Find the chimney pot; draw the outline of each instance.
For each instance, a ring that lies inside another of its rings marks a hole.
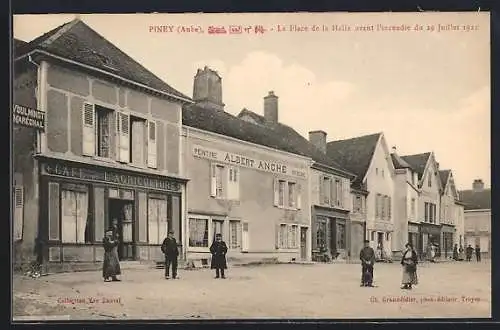
[[[396,153],[397,149],[397,147],[395,146],[392,147],[392,152],[395,153]]]
[[[482,179],[475,179],[473,183],[473,190],[476,191],[482,191],[484,188],[484,183]]]
[[[309,140],[311,144],[312,144],[322,152],[326,155],[327,147],[326,140],[327,136],[326,132],[321,130],[317,130],[315,131],[310,131],[309,134]]]

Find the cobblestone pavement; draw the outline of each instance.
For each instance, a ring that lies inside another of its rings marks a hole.
[[[323,264],[307,265],[289,264],[229,268],[227,280],[215,279],[211,270],[179,271],[180,280],[163,280],[163,270],[149,269],[138,269],[125,271],[120,282],[103,283],[100,272],[87,272],[56,274],[34,279],[22,276],[15,276],[13,302],[14,321],[24,317],[39,318],[43,315],[65,319],[151,319],[296,318],[390,318],[491,317],[491,269],[489,260],[481,263],[449,262],[419,265],[418,274],[420,284],[411,291],[400,290],[401,266],[396,263],[375,265],[375,288],[360,288],[360,264]]]

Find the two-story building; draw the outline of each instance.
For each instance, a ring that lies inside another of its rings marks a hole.
[[[312,258],[316,260],[330,260],[335,258],[344,259],[350,255],[350,236],[351,230],[349,216],[351,207],[350,182],[356,176],[344,169],[334,160],[326,155],[326,133],[322,131],[313,131],[309,133],[309,140],[304,137],[292,128],[278,121],[278,97],[271,91],[264,99],[264,117],[246,109],[241,111],[238,117],[244,120],[266,128],[278,135],[282,141],[301,154],[306,155],[312,159],[308,184],[309,198],[308,205],[311,215],[311,231],[312,242],[311,246]]]
[[[370,245],[377,250],[379,259],[392,259],[392,238],[394,230],[393,215],[394,202],[393,204],[395,170],[390,155],[386,140],[383,133],[377,133],[359,137],[329,142],[327,146],[327,153],[330,158],[335,159],[341,166],[357,175],[352,187],[369,193],[366,197],[366,239],[370,240]],[[358,193],[361,198],[362,194]]]
[[[419,192],[419,198],[417,204],[417,221],[419,225],[419,233],[418,252],[421,257],[424,257],[426,252],[431,244],[435,245],[437,249],[437,256],[441,255],[442,243],[441,239],[442,235],[440,220],[440,215],[442,183],[439,173],[439,164],[437,163],[433,152],[419,154],[402,156],[401,157],[417,174],[417,185]]]
[[[486,257],[491,257],[491,188],[485,188],[484,183],[482,179],[477,179],[473,181],[472,189],[468,190],[463,190],[459,192],[460,198],[464,205],[464,214],[465,246],[471,245],[474,248],[479,245],[481,254]]]
[[[122,260],[155,260],[162,257],[159,247],[168,229],[174,229],[180,242],[183,232],[186,178],[181,177],[180,137],[182,104],[192,103],[190,98],[178,92],[120,50],[80,20],[75,19],[17,48],[14,61],[15,104],[45,112],[45,130],[34,133],[27,128],[15,130],[14,143],[14,179],[15,191],[22,191],[24,197],[19,207],[22,217],[15,216],[16,238],[16,258],[18,262],[28,262],[33,254],[35,239],[39,242],[37,252],[51,265],[64,267],[75,264],[101,262],[103,255],[102,238],[113,219],[117,219],[120,238],[119,255]]]
[[[187,188],[187,220],[185,228],[188,260],[207,262],[210,258],[209,247],[217,233],[221,233],[229,248],[228,258],[234,260],[252,260],[275,259],[281,261],[310,260],[311,246],[309,181],[311,158],[268,127],[238,118],[225,111],[222,99],[222,80],[218,73],[206,67],[198,70],[194,80],[193,99],[197,104],[186,106],[183,110],[182,154],[184,175],[190,178]],[[265,100],[266,116],[277,116],[278,106],[277,99]]]
[[[407,242],[411,244],[417,252],[420,248],[420,241],[419,211],[418,204],[420,191],[418,187],[418,173],[404,160],[398,155],[396,147],[393,146],[391,156],[395,170],[394,197],[394,222],[393,249],[395,258],[400,258]]]

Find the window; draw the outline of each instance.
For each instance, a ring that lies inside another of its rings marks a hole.
[[[232,249],[240,249],[241,247],[241,243],[242,237],[241,239],[242,231],[241,222],[239,221],[235,221],[231,220],[229,223],[229,248]]]
[[[23,236],[23,211],[24,201],[23,186],[15,186],[14,189],[14,224],[13,228],[14,234],[14,240],[22,240]]]
[[[384,169],[382,169],[381,173],[382,177],[385,177]]]
[[[212,192],[211,193],[212,197],[221,198],[223,198],[224,194],[224,186],[223,182],[224,174],[223,176],[224,170],[224,166],[218,164],[214,164],[213,166],[212,164],[212,177],[211,188]]]
[[[144,119],[132,116],[130,116],[130,127],[131,129],[129,142],[130,144],[130,163],[140,166],[144,166],[146,158],[145,150],[146,142],[146,126],[147,121]]]
[[[288,246],[288,232],[287,227],[289,227],[285,224],[281,224],[283,225],[280,225],[279,234],[279,248],[287,248]]]
[[[385,236],[386,241],[389,241],[390,239],[390,233],[388,232],[385,234],[386,238]]]
[[[295,201],[296,194],[295,190],[296,184],[293,182],[288,182],[288,206],[293,208],[294,207],[296,206],[296,199]]]
[[[123,210],[123,218],[122,227],[123,241],[126,242],[133,242],[133,233],[132,229],[133,217],[133,206],[132,202],[124,205]],[[166,235],[166,231],[165,229],[165,233],[160,233],[159,240],[163,239]],[[165,236],[160,236],[163,235]]]
[[[298,226],[296,225],[292,225],[290,226],[289,227],[289,237],[288,241],[289,243],[288,247],[291,248],[297,248],[298,246]]]
[[[415,198],[412,198],[411,201],[411,206],[410,204],[411,210],[411,218],[414,219],[415,219],[416,206],[416,202]]]
[[[151,168],[157,168],[157,126],[155,121],[148,121],[148,135],[147,144],[148,148],[147,161],[147,166]]]
[[[208,247],[208,219],[194,218],[189,218],[189,247]]]
[[[342,204],[343,198],[343,194],[342,181],[339,179],[335,179],[335,194],[333,200],[336,206],[343,206]]]
[[[239,198],[239,168],[233,167],[229,167],[228,176],[229,174],[228,181],[228,194],[227,198],[231,200],[238,200]]]
[[[212,240],[215,240],[215,235],[217,234],[221,234],[223,239],[225,239],[224,230],[224,220],[212,220],[212,233],[213,235]]]
[[[278,179],[274,179],[274,205],[278,207],[296,209],[301,209],[301,186],[295,182]]]
[[[109,109],[99,106],[95,106],[95,112],[97,128],[96,133],[96,139],[97,143],[96,148],[96,152],[97,156],[105,158],[111,158],[111,143],[110,122],[113,117],[113,110]]]
[[[381,212],[381,218],[384,219],[386,218],[386,212],[387,200],[387,196],[380,196]]]
[[[324,247],[326,248],[327,240],[327,222],[324,220],[317,219],[316,238],[316,245],[318,249],[320,249]]]
[[[217,198],[223,198],[231,200],[238,200],[240,192],[239,186],[240,178],[240,173],[239,168],[235,167],[225,166],[221,164],[212,164],[211,185],[211,196]]]
[[[362,211],[362,197],[358,195],[357,194],[353,200],[353,211],[361,213]]]
[[[414,173],[410,171],[411,181],[412,184],[415,185],[415,177]]]
[[[61,203],[62,225],[62,243],[87,243],[91,240],[85,235],[88,223],[88,196],[87,192],[68,190],[61,190]]]
[[[294,249],[298,247],[298,226],[296,225],[281,224],[279,227],[278,238],[278,248],[283,249]]]
[[[345,249],[346,247],[346,237],[345,224],[337,223],[337,248],[341,249]]]
[[[119,162],[128,163],[130,162],[130,119],[128,114],[117,112],[116,114],[117,140],[117,159]]]
[[[375,236],[376,232],[374,231],[372,231],[371,234],[371,241],[375,241]]]
[[[148,242],[151,244],[161,244],[164,238],[166,237],[168,224],[167,219],[167,201],[163,199],[155,198],[150,198],[148,201]]]
[[[432,187],[432,176],[429,172],[428,177],[428,187]]]
[[[95,140],[96,135],[95,120],[95,109],[93,104],[87,103],[83,103],[83,113],[82,117],[83,125],[82,134],[83,154],[89,156],[94,156],[96,147]]]
[[[331,179],[328,177],[323,177],[323,186],[322,203],[326,204],[330,204],[331,191],[333,190],[332,188]]]

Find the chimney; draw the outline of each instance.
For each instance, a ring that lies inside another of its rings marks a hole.
[[[397,150],[397,148],[398,147],[394,146],[392,148],[392,153],[396,154]]]
[[[264,97],[264,117],[268,122],[277,123],[278,121],[278,97],[275,95],[273,91],[269,91],[268,95]]]
[[[317,131],[313,131],[309,132],[309,139],[310,143],[311,143],[322,152],[326,154],[327,148],[326,140],[327,134],[327,133],[321,130],[315,130]]]
[[[439,162],[436,162],[436,167],[439,172],[440,166]]]
[[[482,179],[475,179],[473,183],[473,191],[475,192],[482,191],[484,188],[484,183]]]
[[[222,79],[217,72],[205,66],[204,69],[198,69],[196,74],[194,78],[193,91],[193,99],[199,107],[214,109],[217,110],[224,111],[224,104],[222,101]]]

